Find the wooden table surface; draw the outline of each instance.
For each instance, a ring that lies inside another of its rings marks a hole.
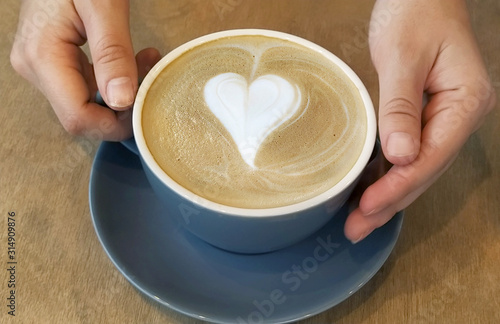
[[[160,306],[139,294],[115,268],[100,245],[91,221],[88,200],[88,186],[91,167],[99,141],[72,137],[63,130],[45,98],[33,87],[14,72],[10,65],[9,54],[15,31],[19,6],[19,0],[3,0],[0,9],[0,84],[1,88],[0,131],[0,323],[200,323],[195,320]],[[317,323],[500,323],[500,145],[499,104],[479,131],[471,137],[450,169],[426,192],[406,210],[402,232],[393,253],[375,277],[349,299],[325,312],[302,322],[310,324]],[[310,1],[263,0],[259,1],[225,0],[147,1],[131,0],[132,36],[136,50],[151,46],[158,47],[164,54],[183,43],[205,33],[234,28],[268,28],[296,34],[324,46],[350,64],[365,83],[375,103],[378,99],[377,75],[370,61],[366,31],[373,2],[340,0]],[[497,92],[500,87],[500,2],[496,0],[470,0],[469,5],[475,31]],[[8,315],[10,298],[8,262],[8,217],[14,211],[16,220],[16,317]]]

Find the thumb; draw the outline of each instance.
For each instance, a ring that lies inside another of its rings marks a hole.
[[[90,51],[92,57],[97,85],[99,90],[108,106],[116,110],[122,110],[130,108],[133,104],[138,86],[137,68],[129,28],[129,2],[121,0],[102,0],[98,1],[74,1],[86,30]]]
[[[385,156],[391,163],[399,165],[404,165],[413,161],[418,155],[420,148],[421,129],[422,99],[424,87],[426,69],[421,67],[416,63],[410,64],[401,64],[402,60],[394,60],[390,59],[376,65],[379,76],[380,91],[379,114],[379,132],[382,148]]]

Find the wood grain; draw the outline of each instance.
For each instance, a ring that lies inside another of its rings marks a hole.
[[[9,316],[7,305],[9,272],[0,270],[0,323],[201,323],[176,312],[160,307],[139,294],[114,267],[99,244],[91,222],[88,201],[88,184],[92,161],[100,142],[66,135],[44,96],[13,71],[8,60],[17,22],[19,0],[4,0],[0,9],[0,87],[2,103],[0,110],[0,268],[7,268],[7,212],[15,211],[17,219],[17,305],[15,317]],[[500,323],[500,144],[499,113],[497,108],[481,129],[470,138],[453,165],[433,186],[408,208],[401,236],[393,253],[377,275],[357,293],[339,305],[301,323]],[[346,0],[305,1],[265,0],[244,1],[230,0],[143,1],[131,0],[132,36],[136,50],[151,46],[159,47],[163,54],[192,38],[218,30],[247,27],[276,29],[302,36],[327,48],[349,63],[365,83],[375,103],[378,98],[377,76],[370,62],[366,33],[373,1],[354,2]],[[470,0],[469,5],[475,32],[497,92],[500,86],[500,3],[496,0]]]

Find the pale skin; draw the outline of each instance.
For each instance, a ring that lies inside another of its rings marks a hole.
[[[394,12],[387,25],[380,24],[371,30],[369,42],[372,59],[379,76],[380,95],[379,106],[379,135],[384,155],[393,165],[389,171],[363,193],[359,207],[350,214],[346,222],[344,232],[351,241],[358,242],[391,219],[395,213],[407,207],[429,187],[449,167],[470,135],[479,128],[485,117],[495,107],[495,95],[472,32],[465,3],[461,0],[441,0],[437,1],[415,0],[400,1],[399,9],[391,9],[395,1],[378,0],[372,14],[372,24],[376,23],[375,18],[378,12]],[[423,105],[423,93],[429,98]]]
[[[404,1],[378,0],[373,9],[369,40],[372,59],[379,76],[380,95],[379,108],[379,134],[385,158],[394,165],[390,170],[363,193],[359,206],[347,218],[344,230],[346,237],[354,243],[361,241],[375,229],[385,224],[399,211],[407,207],[429,187],[449,167],[470,135],[479,128],[485,117],[495,107],[495,96],[470,26],[466,5],[463,0],[408,0]],[[135,57],[129,30],[129,1],[117,0],[53,0],[49,10],[36,0],[23,0],[16,39],[11,54],[11,62],[16,71],[33,84],[46,96],[63,126],[70,134],[85,136],[98,130],[103,140],[124,140],[132,135],[130,110],[138,87],[138,82],[161,57],[156,49],[150,48],[140,51]],[[95,104],[95,94],[99,90],[110,109]],[[80,48],[85,42],[89,43],[93,66]],[[423,94],[429,97],[423,104]]]
[[[47,97],[62,125],[70,134],[84,136],[97,131],[103,140],[119,141],[131,137],[132,133],[130,112],[138,87],[138,79],[144,77],[148,71],[161,57],[157,49],[150,48],[140,51],[135,57],[129,30],[129,2],[120,0],[93,1],[83,0],[52,0],[48,2],[42,2],[35,0],[23,0],[21,8],[17,34],[11,54],[11,62],[16,71],[33,84]],[[106,108],[95,103],[95,95],[98,88],[106,103],[112,110]],[[92,64],[80,47],[88,42],[91,54]]]

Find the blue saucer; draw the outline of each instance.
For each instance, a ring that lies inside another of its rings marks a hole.
[[[317,233],[294,246],[271,253],[255,255],[240,255],[217,249],[192,235],[165,215],[144,174],[138,156],[119,143],[105,143],[100,146],[95,158],[90,179],[90,208],[96,232],[104,249],[117,268],[138,290],[161,304],[192,317],[216,323],[286,323],[306,318],[324,311],[343,301],[363,286],[383,265],[395,245],[402,225],[403,216],[400,212],[389,223],[373,232],[368,238],[354,246],[343,236],[343,226],[347,212],[345,208]]]

